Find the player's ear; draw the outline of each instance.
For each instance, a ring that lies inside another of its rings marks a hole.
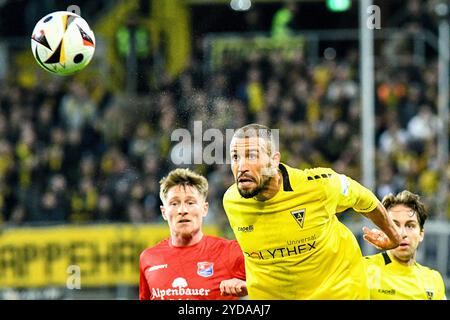
[[[421,229],[420,233],[419,234],[419,242],[422,242],[424,238],[424,229]]]
[[[207,216],[208,214],[209,204],[205,199],[205,201],[202,206],[203,208],[202,216],[203,218]]]
[[[163,218],[166,222],[167,220],[167,218],[165,214],[165,209],[163,205],[161,205],[160,208],[162,215]]]
[[[204,209],[202,216],[205,217],[207,216],[209,207],[209,203],[205,201],[203,205],[203,209]]]
[[[272,163],[274,167],[278,168],[278,166],[281,160],[281,157],[280,152],[277,151],[273,152],[273,153],[271,157]]]

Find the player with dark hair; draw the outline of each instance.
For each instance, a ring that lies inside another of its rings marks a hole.
[[[402,239],[399,246],[393,249],[380,253],[366,257],[369,281],[370,294],[370,298],[376,300],[422,299],[437,300],[446,299],[445,294],[445,287],[441,274],[437,271],[421,265],[416,262],[416,255],[419,244],[424,240],[424,225],[428,215],[424,205],[421,201],[419,196],[407,190],[404,190],[396,195],[390,194],[384,197],[382,202],[390,216],[398,228]]]
[[[139,299],[197,299],[237,299],[247,294],[245,282],[245,271],[243,254],[237,242],[203,234],[202,229],[203,218],[208,214],[208,204],[206,200],[208,189],[208,182],[204,177],[187,169],[175,169],[160,181],[160,197],[163,203],[161,210],[163,218],[167,221],[170,231],[170,237],[156,245],[143,251],[140,257],[140,276]]]
[[[277,149],[272,130],[262,125],[252,124],[241,128],[235,132],[230,144],[231,168],[236,182],[225,193],[223,203],[233,231],[245,255],[248,293],[250,299],[369,299],[369,291],[364,260],[357,241],[351,231],[337,219],[336,213],[352,208],[373,221],[384,233],[364,227],[364,237],[378,247],[389,249],[397,247],[401,241],[395,225],[389,218],[384,207],[372,193],[357,182],[328,168],[319,168],[304,170],[294,169],[280,162],[280,153]]]

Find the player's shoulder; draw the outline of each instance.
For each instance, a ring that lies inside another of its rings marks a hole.
[[[167,250],[165,249],[169,248],[169,239],[166,239],[162,240],[155,245],[151,247],[149,247],[143,250],[140,255],[140,260],[141,260],[147,257],[157,254],[162,251]]]
[[[205,235],[204,238],[209,248],[214,247],[216,251],[217,250],[226,250],[226,251],[234,248],[239,249],[240,249],[240,247],[237,241],[223,238],[217,236],[209,235]]]
[[[292,180],[303,183],[301,184],[318,181],[322,182],[330,179],[334,175],[338,175],[334,170],[330,168],[320,167],[301,169],[291,167],[285,164],[281,164],[279,168],[285,168],[286,172]]]
[[[442,276],[439,271],[430,267],[423,265],[419,264],[421,263],[416,262],[415,264],[418,269],[422,272],[427,274],[434,278],[438,279],[442,279]]]
[[[226,190],[223,197],[223,201],[230,201],[241,198],[240,197],[239,192],[238,192],[236,183],[234,183]]]
[[[203,236],[206,242],[210,244],[229,245],[231,245],[238,242],[236,240],[232,240],[224,238],[218,236],[210,235],[205,235]]]
[[[337,174],[334,170],[330,168],[320,167],[314,167],[316,168],[311,168],[305,169],[303,170],[306,177],[308,181],[313,181],[332,178],[331,177],[334,175],[338,175]]]
[[[390,263],[390,258],[387,254],[386,252],[381,252],[376,254],[364,256],[364,259],[367,264],[386,265]]]

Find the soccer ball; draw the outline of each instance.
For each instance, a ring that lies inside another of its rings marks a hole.
[[[68,11],[57,11],[47,15],[38,21],[32,33],[31,40],[31,46],[33,55],[40,66],[49,72],[60,75],[67,75],[72,74],[86,67],[92,59],[95,49],[95,39],[94,34],[85,20],[78,15]]]

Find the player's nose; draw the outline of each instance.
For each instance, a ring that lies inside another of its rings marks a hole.
[[[246,158],[245,157],[241,157],[238,162],[237,167],[239,173],[242,173],[248,171],[248,162]]]
[[[402,226],[403,227],[398,227],[398,230],[400,234],[403,239],[407,237],[406,227]]]
[[[184,215],[188,214],[188,210],[186,205],[183,203],[181,203],[178,207],[178,214]]]

